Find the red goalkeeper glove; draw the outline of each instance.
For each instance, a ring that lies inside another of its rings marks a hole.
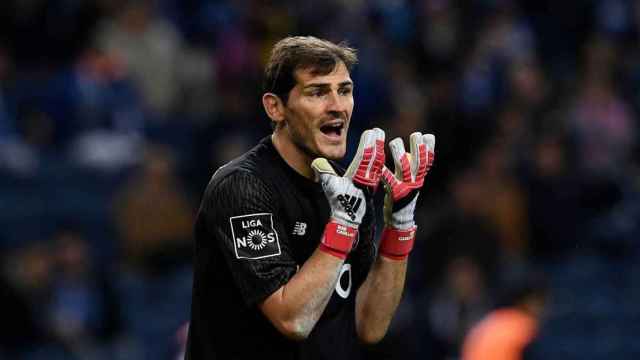
[[[419,192],[424,183],[424,178],[434,162],[435,136],[431,134],[422,135],[419,131],[410,135],[410,153],[406,152],[401,138],[396,138],[389,143],[394,162],[395,174],[384,166],[382,173],[382,179],[385,185],[384,217],[385,223],[379,250],[381,255],[392,259],[401,260],[406,259],[412,249],[415,238],[416,227],[414,219],[414,212]]]

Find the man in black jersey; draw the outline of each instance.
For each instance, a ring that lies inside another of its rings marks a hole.
[[[390,143],[396,169],[395,175],[384,166],[384,132],[378,128],[363,132],[357,153],[348,169],[339,175],[330,161],[342,158],[346,150],[346,136],[353,109],[353,84],[349,72],[357,60],[354,49],[311,37],[289,37],[275,45],[265,71],[264,109],[274,125],[273,133],[248,152],[217,170],[206,189],[195,225],[196,250],[192,309],[186,359],[361,359],[361,344],[375,343],[384,336],[401,297],[405,277],[407,260],[415,235],[413,212],[419,189],[433,160],[434,136],[414,133],[411,138],[411,153],[405,153],[401,138]],[[385,228],[377,250],[374,241],[374,214],[371,196],[381,180],[385,185]]]

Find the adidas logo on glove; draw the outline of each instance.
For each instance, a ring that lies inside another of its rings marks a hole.
[[[358,197],[345,194],[342,194],[337,197],[340,203],[343,207],[348,215],[352,220],[355,220],[355,214],[361,205],[362,199]]]

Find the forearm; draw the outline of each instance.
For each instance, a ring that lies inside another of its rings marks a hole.
[[[343,260],[319,250],[316,250],[300,269],[289,281],[260,305],[262,311],[271,321],[278,330],[286,336],[293,339],[303,339],[307,337],[322,314],[334,290]]]
[[[407,260],[393,260],[379,255],[374,264],[365,281],[358,291],[356,301],[356,328],[358,336],[362,342],[371,344],[380,341],[385,335],[402,296],[405,280],[407,265]]]

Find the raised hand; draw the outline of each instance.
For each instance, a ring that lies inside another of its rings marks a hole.
[[[382,180],[385,186],[384,216],[385,222],[385,227],[380,245],[380,254],[393,259],[406,259],[413,246],[416,228],[414,218],[415,208],[419,192],[423,185],[426,176],[434,161],[435,135],[416,132],[410,135],[410,153],[406,152],[402,138],[393,139],[389,144],[394,162],[395,173],[390,171],[385,165],[382,171]]]
[[[357,152],[349,167],[343,176],[338,176],[327,160],[323,158],[317,158],[310,164],[321,183],[331,209],[331,215],[330,220],[327,224],[321,242],[321,249],[334,255],[344,259],[350,251],[357,236],[359,226],[366,211],[366,196],[374,192],[378,185],[384,164],[384,133],[381,129],[375,128],[366,131],[362,134]]]

